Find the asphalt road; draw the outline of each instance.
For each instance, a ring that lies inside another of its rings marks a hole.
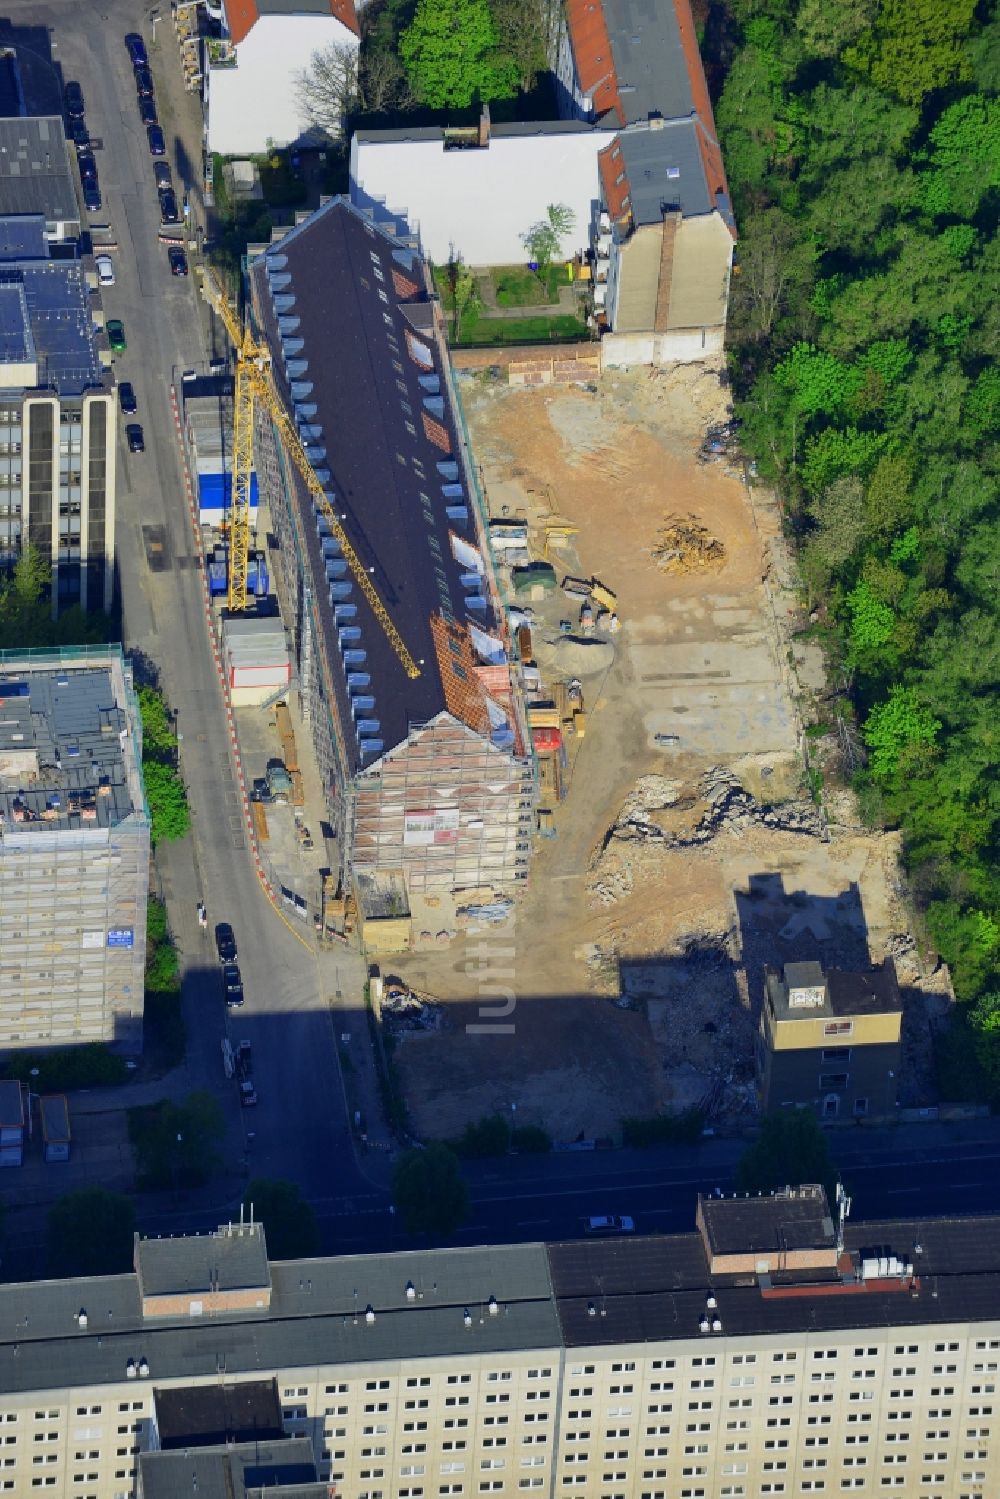
[[[639,1233],[667,1233],[693,1230],[697,1194],[732,1190],[733,1172],[746,1142],[719,1141],[683,1151],[621,1151],[577,1155],[567,1154],[465,1164],[473,1201],[469,1219],[454,1237],[432,1242],[466,1244],[572,1239],[585,1235],[584,1220],[592,1215],[623,1214],[633,1216]],[[832,1141],[837,1164],[852,1202],[852,1221],[1000,1213],[1000,1130],[985,1120],[979,1138],[950,1141],[938,1130],[933,1143],[921,1144],[919,1127],[878,1145],[846,1139]],[[408,1236],[390,1210],[387,1194],[370,1189],[316,1198],[314,1204],[320,1221],[324,1252],[358,1254],[406,1248],[432,1241]],[[174,1206],[155,1216],[149,1227],[161,1233],[213,1226],[213,1216]]]
[[[247,1174],[285,1176],[316,1197],[366,1188],[352,1154],[328,997],[338,978],[331,969],[322,985],[315,957],[270,905],[260,888],[248,851],[222,696],[208,640],[196,545],[189,517],[170,396],[171,378],[214,351],[207,345],[208,314],[196,301],[195,278],[171,277],[165,247],[158,242],[159,210],[145,128],[139,123],[132,69],[122,38],[139,29],[150,43],[148,8],[118,0],[82,7],[74,0],[12,0],[4,12],[15,22],[52,27],[54,55],[65,80],[78,79],[84,91],[88,127],[103,143],[96,157],[105,206],[93,221],[110,223],[115,240],[116,285],[104,291],[106,314],[124,320],[128,348],[116,358],[117,377],[135,386],[146,443],[145,454],[128,455],[120,422],[117,539],[126,649],[142,651],[158,668],[169,699],[178,712],[182,765],[193,811],[193,840],[165,849],[159,870],[184,964],[184,995],[189,1041],[185,1086],[218,1088],[228,1110],[228,1163],[241,1162]],[[223,1085],[220,1043],[227,1022],[212,937],[199,932],[195,909],[204,897],[211,921],[229,920],[236,931],[247,1002],[230,1025],[233,1040],[249,1039],[253,1047],[259,1107],[240,1113],[233,1085]],[[156,44],[149,46],[159,106],[179,201],[200,141],[196,102],[183,91],[168,7],[163,3]]]

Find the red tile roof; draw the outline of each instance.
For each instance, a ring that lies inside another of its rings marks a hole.
[[[237,44],[244,40],[262,14],[256,0],[225,0],[226,16],[231,38]],[[330,15],[339,21],[356,35],[360,34],[354,0],[328,0]],[[263,13],[272,14],[265,5]]]
[[[620,183],[616,180],[625,173],[625,164],[622,155],[618,136],[598,153],[598,165],[605,201],[609,214],[616,219],[627,217],[629,213],[625,200],[629,198],[630,188],[627,175],[623,175],[623,179]]]
[[[566,18],[581,90],[592,99],[594,113],[598,118],[612,110],[616,113],[619,125],[626,123],[618,92],[618,82],[610,40],[600,0],[567,0]]]

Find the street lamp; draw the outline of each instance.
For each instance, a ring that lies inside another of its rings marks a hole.
[[[41,1095],[36,1092],[32,1093],[30,1083],[27,1088],[28,1108],[28,1119],[29,1141],[32,1139],[33,1131],[32,1108],[32,1099],[36,1099],[40,1101]],[[40,1071],[38,1067],[34,1067],[30,1069],[29,1076],[33,1079],[37,1079]]]

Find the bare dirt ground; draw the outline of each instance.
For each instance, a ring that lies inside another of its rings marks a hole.
[[[568,544],[548,547],[557,574],[598,578],[616,594],[621,625],[596,673],[580,676],[588,718],[585,737],[568,740],[569,791],[553,809],[556,837],[537,841],[529,883],[507,924],[460,937],[447,951],[416,952],[397,964],[407,983],[444,1001],[445,1029],[406,1039],[397,1054],[416,1130],[429,1135],[453,1135],[469,1120],[516,1107],[516,1122],[543,1124],[557,1140],[616,1135],[622,1118],[705,1101],[729,1115],[751,1107],[752,1043],[763,964],[810,956],[845,966],[899,947],[906,923],[896,895],[897,841],[845,829],[830,834],[803,791],[797,699],[803,680],[817,681],[817,663],[788,643],[798,604],[776,507],[758,490],[752,500],[739,473],[695,460],[706,426],[727,416],[726,395],[713,368],[691,367],[651,377],[648,371],[605,376],[598,389],[513,390],[479,379],[462,390],[491,514],[526,518],[534,557],[545,556],[547,523],[576,528]],[[561,670],[561,617],[575,624],[579,605],[558,592],[532,602],[534,649],[547,689]],[[723,557],[689,572],[663,567],[656,554],[667,522],[680,518],[722,543]],[[509,989],[517,1002],[509,1018],[484,1013]]]

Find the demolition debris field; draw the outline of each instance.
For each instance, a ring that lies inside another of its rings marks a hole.
[[[552,807],[555,836],[538,841],[528,884],[507,923],[458,938],[447,950],[416,952],[398,961],[406,982],[443,1002],[442,1030],[407,1037],[396,1054],[415,1129],[425,1135],[455,1135],[467,1121],[516,1106],[517,1123],[544,1125],[557,1141],[615,1135],[623,1115],[642,1116],[707,1100],[729,1113],[749,1107],[753,1031],[762,964],[807,956],[845,965],[879,957],[906,927],[893,893],[898,848],[893,837],[826,829],[803,788],[795,696],[809,680],[819,686],[816,663],[798,651],[798,682],[786,664],[796,599],[776,509],[759,490],[752,500],[730,458],[702,464],[697,455],[707,427],[726,418],[725,396],[714,369],[690,367],[651,377],[648,371],[604,377],[599,388],[515,391],[479,378],[462,391],[491,515],[527,519],[532,557],[551,560],[558,575],[600,579],[616,595],[621,631],[601,638],[601,668],[581,678],[587,714],[585,737],[568,739],[568,795]],[[559,591],[533,603],[533,649],[547,689],[578,668],[559,663],[571,644],[559,629],[573,605]],[[482,1004],[497,1008],[507,990],[516,997],[509,1030],[476,1033]],[[571,535],[553,546],[554,520]]]

